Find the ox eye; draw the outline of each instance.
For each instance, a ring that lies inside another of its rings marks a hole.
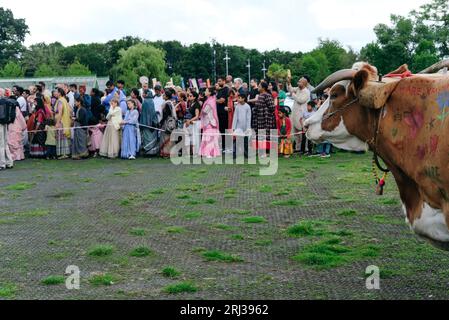
[[[335,99],[338,97],[336,94],[333,94],[329,97],[334,100]]]

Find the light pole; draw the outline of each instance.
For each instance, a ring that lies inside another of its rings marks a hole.
[[[231,59],[228,54],[228,49],[226,49],[226,57],[224,59],[226,62],[226,76],[230,75],[229,74],[229,60],[231,60]]]
[[[249,78],[248,83],[252,82],[251,81],[251,63],[249,58],[248,61],[248,65],[247,63],[248,72],[248,76]]]
[[[266,62],[264,59],[262,71],[263,71],[263,77],[265,80],[266,76],[266,72],[267,70],[266,66]]]

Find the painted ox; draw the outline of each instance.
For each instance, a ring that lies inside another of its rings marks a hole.
[[[366,63],[358,63],[351,69],[339,71],[329,77],[314,90],[319,93],[330,87],[329,98],[314,116],[306,121],[307,137],[317,143],[327,141],[340,148],[356,151],[364,151],[369,149],[382,158],[396,180],[408,222],[416,233],[442,249],[449,250],[449,76],[442,74],[431,74],[449,65],[449,60],[437,64],[422,72],[426,73],[403,78],[387,78],[379,79],[376,68]],[[408,66],[404,66],[392,73],[402,73],[408,71]]]

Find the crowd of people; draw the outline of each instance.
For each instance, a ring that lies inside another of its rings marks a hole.
[[[248,148],[261,148],[270,149],[272,143],[276,143],[280,155],[289,158],[296,152],[300,155],[330,157],[330,143],[314,146],[305,136],[304,121],[312,116],[328,97],[318,97],[311,93],[313,89],[307,76],[303,76],[295,88],[289,79],[285,84],[264,80],[252,80],[249,85],[238,78],[234,80],[231,76],[219,78],[215,85],[201,89],[176,87],[170,82],[164,87],[158,82],[151,89],[148,82],[143,82],[140,89],[134,88],[127,93],[124,81],[108,82],[104,92],[94,88],[88,93],[85,85],[60,84],[52,91],[47,89],[45,83],[41,82],[27,89],[16,86],[10,89],[0,89],[0,99],[12,101],[16,104],[15,121],[7,125],[0,124],[0,170],[12,167],[14,161],[24,160],[25,156],[33,158],[60,159],[71,158],[77,160],[93,157],[119,158],[132,160],[139,156],[154,156],[169,157],[174,143],[184,143],[191,156],[209,158],[219,157],[227,153],[237,155],[236,144],[226,146],[227,136],[244,136],[244,155],[248,157]],[[268,135],[249,146],[249,138],[255,130],[256,136],[267,130],[278,130],[277,141],[271,141]],[[173,141],[170,135],[175,131],[182,134],[183,140]],[[287,99],[294,100],[292,109],[286,105]]]

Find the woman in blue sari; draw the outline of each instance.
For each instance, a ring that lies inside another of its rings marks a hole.
[[[138,125],[139,115],[135,101],[131,99],[127,101],[127,105],[128,109],[125,115],[125,119],[122,123],[124,127],[123,128],[123,133],[121,151],[121,158],[124,159],[135,160],[140,148],[140,134]]]

